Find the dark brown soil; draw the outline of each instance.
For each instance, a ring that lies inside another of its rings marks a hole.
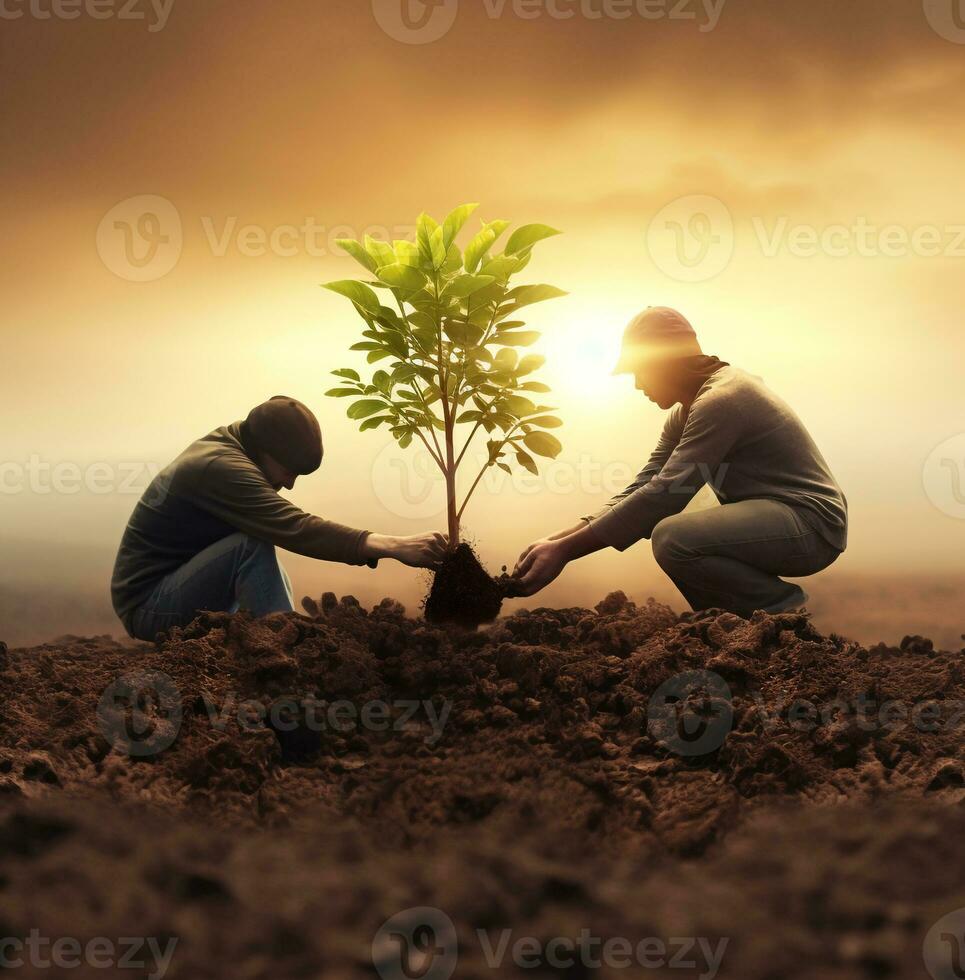
[[[475,629],[483,624],[493,622],[498,616],[502,606],[504,594],[498,582],[487,573],[469,544],[463,543],[447,556],[443,564],[435,573],[430,591],[425,603],[424,611],[427,621],[435,625],[453,625],[468,629]]]
[[[488,964],[479,929],[495,946],[505,928],[517,939],[592,936],[627,939],[700,937],[715,946],[728,939],[718,976],[738,980],[928,980],[922,948],[934,923],[965,905],[965,666],[962,651],[940,652],[921,636],[873,649],[817,633],[805,614],[757,615],[748,620],[717,611],[681,616],[654,602],[638,607],[615,593],[595,608],[521,612],[480,633],[434,628],[387,599],[372,611],[329,595],[313,605],[318,618],[207,615],[155,646],[70,637],[35,649],[11,649],[0,663],[0,936],[150,936],[180,939],[167,977],[376,977],[372,943],[385,920],[409,908],[435,907],[451,918],[459,943],[458,977],[708,977],[704,968],[568,969]],[[659,692],[670,689],[700,726],[668,726]],[[281,709],[262,723],[251,701]],[[814,725],[796,707],[806,703],[824,716]],[[700,682],[684,691],[679,678],[703,671]],[[698,755],[690,750],[706,733],[716,734]],[[862,699],[875,705],[873,718],[854,709]],[[124,689],[115,682],[134,671],[141,679]],[[912,709],[929,704],[933,712],[912,722]],[[307,703],[325,717],[310,728]],[[156,753],[130,754],[141,743]]]

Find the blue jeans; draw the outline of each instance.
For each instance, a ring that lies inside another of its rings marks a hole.
[[[152,640],[159,632],[188,625],[201,611],[237,611],[243,608],[258,617],[276,612],[292,612],[294,607],[291,583],[278,560],[273,546],[240,533],[221,539],[163,578],[148,598],[130,616],[126,625],[131,635],[141,640]]]
[[[719,607],[747,617],[756,610],[775,612],[802,606],[809,598],[799,586],[783,581],[779,576],[801,577],[811,575],[831,565],[841,552],[825,540],[794,508],[774,500],[756,499],[733,503],[703,511],[666,518],[657,525],[652,536],[653,553],[660,567],[667,573],[694,610]]]

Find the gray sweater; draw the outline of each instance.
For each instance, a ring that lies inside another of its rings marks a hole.
[[[112,579],[112,598],[115,611],[124,623],[164,577],[225,536],[241,532],[289,551],[317,559],[360,565],[366,563],[361,551],[368,533],[321,519],[303,511],[279,495],[269,483],[244,444],[241,423],[233,423],[196,441],[154,479],[136,506],[121,541]]]
[[[780,501],[795,509],[803,519],[836,549],[845,550],[847,542],[847,501],[817,446],[793,410],[766,387],[760,379],[732,366],[724,366],[711,375],[700,389],[688,412],[681,404],[671,409],[658,444],[645,467],[628,487],[588,521],[600,540],[622,552],[642,538],[650,538],[658,522],[682,511],[703,485],[710,484],[721,504],[761,498]]]

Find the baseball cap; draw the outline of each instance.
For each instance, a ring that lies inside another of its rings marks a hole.
[[[633,373],[642,361],[700,355],[702,352],[693,327],[681,313],[668,307],[649,307],[630,321],[624,333],[621,354],[613,375]]]

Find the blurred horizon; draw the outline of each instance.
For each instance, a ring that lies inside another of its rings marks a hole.
[[[144,18],[89,16],[40,18],[13,0],[0,24],[3,234],[0,273],[5,302],[0,537],[7,559],[0,582],[0,637],[49,635],[19,618],[42,616],[63,633],[76,621],[100,629],[112,557],[140,488],[190,442],[279,392],[302,399],[319,415],[326,441],[326,464],[290,495],[302,507],[343,523],[398,535],[439,528],[438,488],[415,453],[398,453],[387,433],[359,433],[338,400],[324,398],[334,367],[364,367],[355,315],[347,302],[318,288],[323,281],[357,276],[356,264],[333,247],[335,237],[406,237],[422,209],[440,218],[460,203],[479,200],[481,218],[552,224],[565,233],[539,246],[523,281],[553,283],[570,295],[527,311],[560,414],[563,455],[535,484],[524,477],[487,479],[467,510],[465,527],[491,572],[511,564],[526,544],[595,510],[642,466],[661,429],[663,413],[611,372],[625,321],[647,304],[678,307],[694,324],[705,350],[760,376],[801,415],[850,499],[850,549],[829,572],[807,581],[841,633],[894,629],[894,581],[918,582],[919,603],[949,644],[958,632],[965,506],[953,466],[965,463],[962,390],[965,233],[962,111],[965,43],[951,0],[792,4],[688,4],[694,18],[642,16],[638,5],[593,0],[498,4],[439,0],[414,19],[399,18],[402,0],[237,5],[218,0],[132,5]],[[525,605],[594,604],[615,589],[681,603],[642,542],[628,553],[593,556]],[[386,565],[374,572],[287,558],[298,594],[399,595],[413,612],[423,583],[418,573]],[[835,599],[867,582],[866,608]],[[425,44],[411,31],[425,20],[443,32]]]

